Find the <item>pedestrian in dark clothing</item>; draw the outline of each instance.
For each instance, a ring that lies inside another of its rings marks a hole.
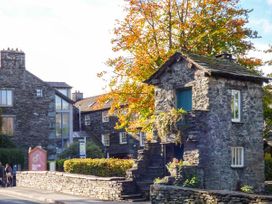
[[[13,171],[10,165],[7,163],[5,168],[6,178],[6,186],[9,187],[10,186],[11,187],[13,183]]]
[[[1,162],[0,163],[0,186],[3,186],[4,184],[4,168]]]

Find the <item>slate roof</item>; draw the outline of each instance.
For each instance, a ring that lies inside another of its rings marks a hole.
[[[64,82],[45,82],[48,83],[51,87],[58,88],[73,88],[71,86]]]
[[[111,101],[106,102],[102,107],[98,102],[99,98],[105,95],[104,93],[103,95],[99,95],[86,98],[82,99],[83,100],[77,101],[74,105],[82,112],[88,112],[102,110],[110,109],[111,105]]]
[[[203,70],[208,74],[212,76],[218,76],[235,79],[246,80],[251,80],[263,82],[269,82],[270,78],[264,77],[255,72],[244,67],[235,62],[228,59],[224,59],[220,58],[203,56],[202,55],[190,54],[182,54],[179,52],[177,52],[169,58],[158,70],[145,81],[143,82],[147,83],[152,84],[152,79],[155,79],[165,72],[166,69],[176,62],[177,62],[181,60],[186,60],[192,63],[195,67]]]

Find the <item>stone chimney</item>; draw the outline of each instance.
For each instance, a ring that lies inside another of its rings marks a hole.
[[[0,53],[0,64],[1,68],[6,69],[25,69],[25,53],[16,49],[17,50],[9,49],[9,48],[6,50],[1,50]]]
[[[224,53],[214,56],[219,59],[223,59],[231,61],[235,61],[235,60],[232,55],[232,54],[224,52]]]
[[[74,91],[76,92],[72,93],[72,100],[75,101],[75,102],[80,100],[83,99],[83,93],[82,93],[78,91]]]

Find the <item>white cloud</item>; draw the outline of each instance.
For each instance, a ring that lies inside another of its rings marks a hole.
[[[23,50],[26,54],[26,63],[27,69],[44,80],[53,81],[65,81],[75,88],[84,92],[86,96],[101,93],[104,86],[104,82],[96,77],[96,73],[108,68],[104,64],[108,57],[112,56],[110,41],[112,36],[111,32],[114,26],[115,19],[120,18],[123,14],[121,5],[123,0],[101,0],[97,1],[93,0],[57,0],[59,1],[51,0],[0,0],[0,19],[1,29],[0,36],[1,40],[0,44],[0,48],[18,48]]]
[[[252,20],[252,24],[253,24],[261,28],[265,34],[272,34],[272,21],[271,21],[267,19],[260,19],[256,20]]]
[[[267,3],[270,5],[272,5],[272,0],[267,0]]]

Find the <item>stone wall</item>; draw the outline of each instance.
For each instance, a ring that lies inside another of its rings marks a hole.
[[[26,171],[24,172],[17,172],[16,178],[17,186],[34,188],[38,189],[51,191],[65,193],[69,194],[82,196],[89,197],[93,199],[110,200],[121,200],[121,194],[127,194],[132,193],[135,191],[133,183],[131,181],[127,181],[121,177],[110,177],[108,178],[92,176],[84,175],[73,174],[58,172],[49,172],[45,171],[37,172]]]
[[[151,186],[151,190],[150,197],[152,204],[162,203],[169,204],[187,203],[210,204],[226,204],[230,203],[235,204],[255,204],[272,203],[272,196],[268,196],[252,194],[249,194],[238,192],[222,190],[214,190],[212,191],[195,189],[182,187],[171,186],[157,185],[156,184]]]
[[[199,166],[204,172],[204,187],[210,189],[235,190],[244,185],[252,185],[256,191],[263,191],[264,175],[263,148],[262,134],[263,126],[262,88],[261,83],[247,80],[239,80],[232,78],[216,77],[208,75],[201,69],[198,69],[188,61],[181,59],[170,66],[156,79],[155,96],[155,112],[164,112],[176,107],[176,90],[188,87],[192,87],[192,111],[188,112],[184,119],[179,126],[183,136],[184,152],[183,158],[191,164]],[[231,89],[239,90],[241,94],[241,122],[232,122],[231,109]],[[231,147],[244,147],[244,167],[238,168],[231,167]]]

